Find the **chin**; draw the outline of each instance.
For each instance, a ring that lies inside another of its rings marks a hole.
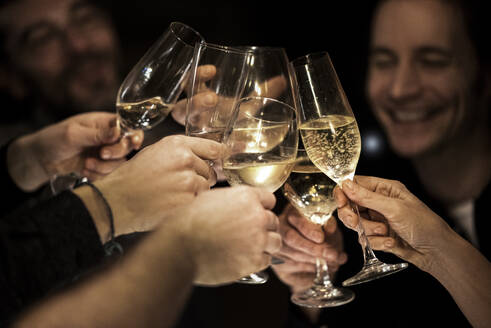
[[[432,138],[425,138],[410,136],[402,137],[389,137],[389,142],[392,150],[398,155],[404,158],[416,158],[421,156],[432,152],[435,148],[435,143],[430,140]]]

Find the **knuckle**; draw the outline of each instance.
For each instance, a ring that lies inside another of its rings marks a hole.
[[[283,232],[283,238],[286,243],[291,245],[295,245],[298,241],[298,236],[296,231],[295,230],[290,228],[291,229],[285,229],[287,230]]]

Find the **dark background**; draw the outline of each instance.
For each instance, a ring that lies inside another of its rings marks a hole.
[[[363,87],[368,35],[368,22],[374,1],[300,1],[296,2],[264,1],[226,1],[222,0],[204,1],[190,0],[156,1],[144,0],[127,2],[106,0],[101,3],[113,16],[120,36],[124,57],[124,67],[127,72],[173,21],[180,21],[194,28],[209,42],[228,45],[248,45],[284,47],[290,60],[311,52],[328,51],[333,61],[340,79],[361,127],[363,122],[370,119],[367,115],[369,111],[364,101]]]

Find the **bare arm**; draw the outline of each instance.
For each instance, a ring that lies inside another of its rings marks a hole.
[[[373,249],[390,252],[410,262],[435,277],[448,291],[471,324],[475,327],[491,327],[491,264],[480,252],[451,229],[442,219],[411,193],[399,182],[371,177],[357,177],[351,188],[347,183],[343,184],[343,190],[336,189],[338,208],[338,215],[345,225],[352,228],[356,227],[357,219],[347,201],[346,196],[358,204],[368,209],[368,214],[372,217],[378,216],[378,223],[367,219],[361,219]],[[381,229],[382,233],[375,232],[376,229]],[[380,222],[381,215],[385,223]],[[390,236],[386,234],[392,232]]]

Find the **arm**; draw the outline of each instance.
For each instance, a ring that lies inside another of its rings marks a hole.
[[[51,327],[66,326],[89,327],[172,327],[184,304],[194,283],[205,285],[214,285],[232,282],[248,273],[260,270],[270,264],[270,256],[265,253],[275,253],[281,245],[281,237],[275,232],[278,226],[277,218],[270,210],[274,205],[274,196],[264,191],[247,187],[219,188],[201,194],[189,206],[181,207],[166,215],[161,226],[139,245],[121,263],[102,274],[67,292],[61,293],[27,312],[14,327]],[[203,217],[210,218],[202,221]]]
[[[443,220],[412,194],[399,182],[369,177],[356,176],[357,183],[343,183],[343,190],[337,189],[336,194],[339,209],[338,214],[345,225],[352,228],[356,227],[357,218],[348,204],[347,197],[356,203],[368,209],[367,216],[362,221],[373,249],[390,252],[412,263],[435,277],[449,292],[471,324],[476,327],[486,327],[491,325],[491,265],[487,259],[476,249],[451,229]],[[368,219],[376,218],[377,222]]]
[[[6,158],[8,173],[19,189],[28,192],[34,191],[42,185],[48,182],[51,177],[56,174],[65,174],[76,172],[89,178],[95,180],[109,173],[125,161],[125,157],[131,150],[139,148],[143,139],[141,133],[134,135],[131,140],[119,139],[119,131],[116,125],[116,114],[94,112],[76,115],[58,123],[46,127],[34,133],[16,139],[9,145]]]
[[[5,319],[11,318],[22,309],[39,299],[55,288],[70,281],[78,275],[85,272],[96,265],[103,259],[104,253],[100,239],[89,214],[85,209],[82,202],[73,194],[67,191],[31,209],[26,209],[11,216],[3,218],[0,223],[0,318]]]

